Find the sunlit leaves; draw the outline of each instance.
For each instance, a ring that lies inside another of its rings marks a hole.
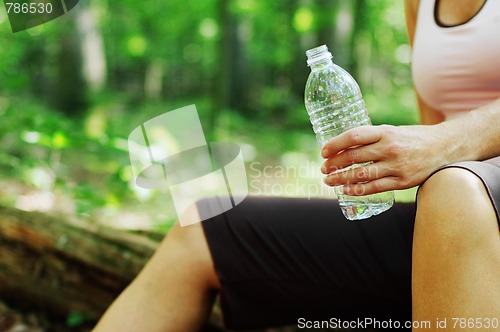
[[[214,19],[210,18],[204,18],[201,22],[199,26],[199,33],[204,37],[208,39],[212,39],[212,38],[216,37],[219,31],[219,27],[217,23]]]
[[[296,10],[296,11],[293,18],[293,26],[296,31],[301,32],[306,32],[312,30],[314,22],[314,14],[312,10],[310,8],[306,7],[301,7]]]
[[[144,55],[147,49],[147,43],[146,39],[142,36],[138,35],[134,35],[129,38],[127,44],[127,49],[130,55],[134,56],[139,57]]]

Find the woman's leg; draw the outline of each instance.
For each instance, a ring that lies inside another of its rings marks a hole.
[[[454,321],[453,318],[491,318],[500,319],[500,238],[498,221],[489,197],[481,180],[470,171],[458,168],[448,168],[438,172],[422,185],[419,191],[413,243],[412,284],[413,321],[426,320],[433,324],[430,330],[437,330],[436,320],[442,321],[446,319],[446,330],[476,330],[485,331],[486,320],[482,319],[483,328],[479,329],[479,320],[464,328],[459,324],[465,321]]]
[[[214,290],[220,290],[221,304],[227,329],[254,329],[287,324],[298,324],[300,319],[327,319],[355,320],[367,317],[382,320],[411,320],[411,244],[414,210],[413,204],[397,204],[389,211],[365,221],[355,222],[347,221],[343,216],[336,201],[324,199],[314,200],[247,197],[241,204],[229,211],[195,226],[172,229],[151,260],[137,278],[118,298],[103,317],[93,332],[125,331],[196,331],[206,318],[213,302]],[[216,264],[218,275],[213,271]]]
[[[152,332],[197,331],[205,321],[211,310],[215,295],[215,291],[219,286],[201,224],[182,227],[175,226],[169,233],[159,248],[138,276],[115,301],[107,311],[93,331],[98,332],[108,332],[112,331],[129,332],[145,331]],[[195,220],[199,220],[196,207],[187,211]]]

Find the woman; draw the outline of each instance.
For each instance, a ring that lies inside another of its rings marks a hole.
[[[314,320],[344,321],[371,318],[382,324],[410,328],[406,321],[414,320],[414,329],[441,329],[494,330],[496,319],[500,319],[500,238],[498,222],[500,199],[500,161],[500,139],[500,2],[490,0],[406,0],[408,35],[413,47],[413,69],[422,126],[380,126],[355,128],[329,141],[322,151],[325,175],[337,168],[367,161],[375,163],[343,173],[327,175],[325,182],[330,185],[346,184],[347,193],[372,193],[421,185],[417,197],[417,206],[399,203],[388,211],[367,221],[346,222],[337,205],[328,200],[273,199],[248,198],[233,210],[194,226],[173,229],[154,256],[137,278],[119,297],[104,316],[94,331],[194,331],[200,327],[210,311],[215,296],[219,291],[226,325],[231,329],[249,329],[284,324],[310,326]],[[198,202],[198,209],[210,207],[211,200]],[[468,325],[462,325],[466,318],[480,319]],[[199,210],[193,208],[189,213],[195,219]]]

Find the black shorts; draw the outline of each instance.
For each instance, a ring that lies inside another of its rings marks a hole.
[[[352,222],[345,219],[336,201],[329,199],[318,199],[247,197],[244,201],[231,210],[203,222],[203,227],[221,285],[220,300],[226,327],[231,330],[255,329],[283,325],[299,325],[308,321],[326,320],[333,324],[367,318],[381,322],[398,321],[402,324],[411,320],[411,278],[412,244],[415,210],[415,203],[397,203],[388,211],[366,220]],[[500,205],[500,166],[481,162],[467,162],[448,166],[468,169],[480,177],[487,188],[497,213]],[[207,199],[198,202],[199,209],[209,209],[217,199]]]

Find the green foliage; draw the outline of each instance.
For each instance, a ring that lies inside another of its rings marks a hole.
[[[70,314],[69,314],[66,320],[66,326],[70,327],[71,328],[75,328],[80,326],[91,319],[92,318],[83,313],[79,312],[74,312]]]
[[[34,29],[12,34],[5,13],[0,15],[0,180],[13,179],[38,190],[57,191],[75,202],[75,212],[82,216],[92,216],[97,212],[147,208],[151,210],[158,229],[167,231],[175,219],[174,207],[165,203],[169,198],[156,193],[148,194],[134,190],[127,149],[127,136],[134,128],[148,119],[185,105],[197,104],[206,136],[221,141],[231,141],[251,147],[256,151],[252,158],[271,163],[279,163],[281,154],[297,151],[313,157],[317,148],[303,103],[303,90],[308,73],[304,51],[326,41],[333,49],[334,60],[351,71],[359,82],[374,123],[407,124],[416,122],[415,104],[409,73],[409,49],[406,39],[402,2],[386,0],[366,0],[361,13],[355,1],[273,1],[231,0],[225,13],[222,0],[121,1],[89,0],[64,16]],[[62,60],[68,57],[64,45],[67,40],[82,48],[88,38],[78,26],[79,14],[88,7],[104,49],[106,84],[102,89],[92,90],[88,81],[80,86],[86,107],[83,114],[61,109],[56,100],[62,96],[57,84],[80,84],[75,75],[82,72],[82,67],[66,73],[62,68]],[[2,197],[2,201],[16,202]]]

